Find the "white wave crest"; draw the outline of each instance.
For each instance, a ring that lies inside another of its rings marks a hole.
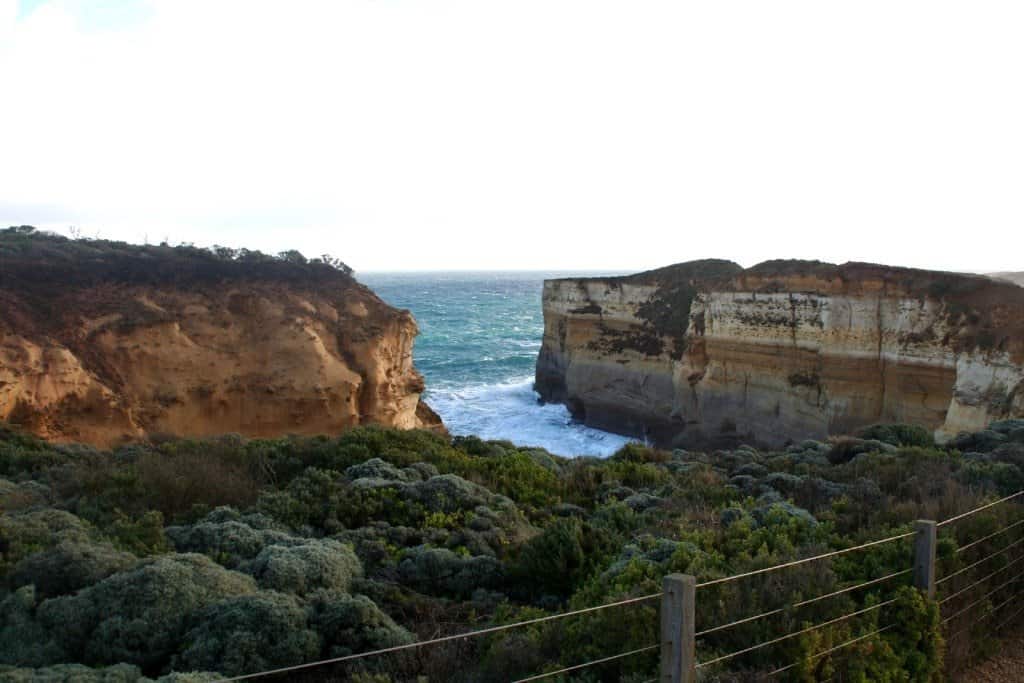
[[[552,453],[565,456],[609,456],[628,442],[629,438],[591,428],[574,421],[565,406],[554,404],[541,405],[532,387],[532,377],[523,377],[496,384],[483,384],[455,387],[436,387],[427,392],[425,399],[441,416],[452,435],[475,435],[485,439],[503,439],[511,441],[517,445],[542,447]]]

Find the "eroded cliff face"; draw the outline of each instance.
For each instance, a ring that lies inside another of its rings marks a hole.
[[[979,430],[995,419],[1024,416],[1024,288],[987,278],[854,263],[837,266],[812,262],[768,262],[747,270],[729,261],[699,261],[628,277],[551,280],[544,287],[545,334],[537,365],[536,388],[544,400],[566,403],[575,416],[592,426],[649,439],[663,445],[699,445],[745,441],[773,445],[806,438],[822,438],[878,422],[907,422],[931,428],[941,441],[961,431]]]
[[[373,423],[404,428],[441,428],[439,419],[419,398],[425,386],[411,359],[417,326],[409,312],[393,309],[345,273],[320,265],[307,279],[304,265],[216,263],[189,273],[173,263],[166,273],[146,262],[147,256],[122,255],[92,270],[76,262],[65,264],[73,273],[67,275],[47,257],[37,269],[31,260],[8,259],[0,276],[0,420],[18,424],[47,439],[89,443],[104,447],[153,435],[202,436],[231,433],[255,437],[336,432],[355,425]]]

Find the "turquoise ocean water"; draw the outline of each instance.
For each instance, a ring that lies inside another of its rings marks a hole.
[[[532,388],[536,358],[541,345],[543,322],[541,303],[542,285],[545,278],[590,275],[607,275],[611,273],[497,272],[439,272],[435,273],[358,273],[357,277],[391,305],[411,310],[421,330],[415,344],[413,360],[427,381],[426,401],[441,415],[450,432],[457,435],[474,434],[486,439],[507,439],[519,445],[539,446],[561,455],[609,455],[629,440],[575,423],[562,405],[540,405]]]

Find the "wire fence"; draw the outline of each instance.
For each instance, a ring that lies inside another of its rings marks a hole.
[[[370,651],[226,678],[225,681],[241,681],[289,673],[429,647],[443,643],[474,638],[663,598],[664,592],[656,592],[603,604]],[[693,636],[699,640],[771,617],[795,613],[810,605],[903,578],[914,573],[916,568],[911,567],[826,593],[698,631]],[[895,597],[749,645],[694,663],[695,669],[705,669],[865,615],[872,614],[896,603]],[[912,531],[758,569],[696,583],[696,589],[706,589],[900,541],[917,536],[919,532]],[[969,631],[1019,597],[1016,592],[992,607],[990,599],[1024,578],[1018,573],[960,609],[943,617],[941,622],[944,627],[984,606],[991,606],[982,616],[950,635],[949,640]],[[657,643],[518,679],[513,683],[525,683],[558,676],[652,652],[664,646]],[[769,672],[769,678],[791,670],[803,663],[812,662],[836,653],[896,627],[895,622],[882,625],[873,622],[868,631]],[[1024,560],[1024,551],[1018,556],[995,570],[938,600],[940,609],[966,596]],[[1006,554],[1024,542],[1023,537],[934,581],[932,586],[940,586]],[[958,548],[953,554],[941,559],[956,558],[1023,525],[1023,518]],[[934,528],[942,528],[1024,495],[1024,490],[935,523]],[[1024,612],[1021,606],[996,626],[997,632]]]

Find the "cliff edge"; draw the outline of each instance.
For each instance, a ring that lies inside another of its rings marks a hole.
[[[336,432],[358,424],[373,423],[402,428],[442,428],[439,418],[419,398],[425,386],[411,359],[417,327],[410,313],[390,307],[353,278],[347,266],[327,258],[310,261],[293,251],[273,257],[244,250],[132,245],[98,240],[71,240],[22,227],[0,231],[0,418],[50,440],[84,442],[104,447],[157,434],[197,437],[231,432],[253,437]]]
[[[804,261],[769,261],[747,269],[728,261],[706,259],[624,277],[546,280],[543,295],[545,330],[536,370],[536,389],[543,400],[566,403],[575,417],[594,427],[648,439],[662,445],[704,445],[745,441],[770,445],[852,431],[875,422],[903,422],[926,426],[941,441],[960,432],[982,430],[991,420],[1024,416],[1024,288],[985,277],[856,263],[837,265]]]

